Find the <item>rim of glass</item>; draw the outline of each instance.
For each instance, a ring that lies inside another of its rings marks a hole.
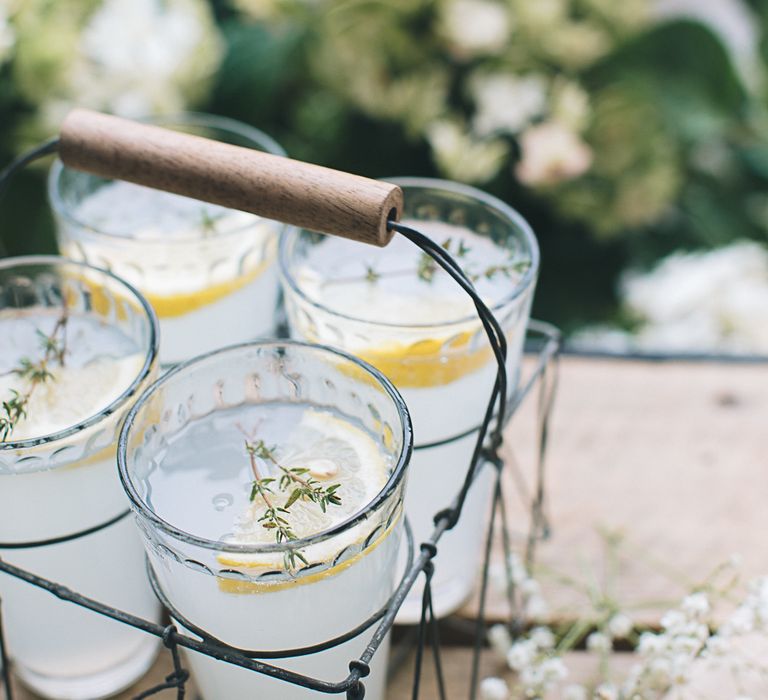
[[[90,264],[71,260],[61,256],[43,255],[32,255],[7,258],[0,261],[0,270],[33,265],[48,265],[61,268],[69,266],[86,270],[105,276],[118,284],[138,303],[149,321],[149,334],[148,345],[143,364],[137,375],[125,390],[109,404],[98,412],[65,429],[38,437],[0,443],[0,451],[29,448],[49,444],[69,437],[100,422],[115,412],[135,394],[151,371],[159,351],[159,328],[157,316],[149,303],[135,287],[110,271]]]
[[[431,178],[409,177],[392,177],[384,180],[403,187],[440,190],[473,198],[494,209],[509,219],[522,235],[529,248],[531,256],[531,264],[526,272],[510,292],[490,308],[492,312],[498,311],[525,292],[531,285],[538,273],[540,253],[537,240],[530,225],[519,212],[501,200],[476,188],[451,181]],[[304,293],[289,270],[290,245],[294,245],[302,230],[295,227],[291,227],[284,230],[280,235],[278,256],[280,275],[294,293],[315,308],[337,317],[368,325],[389,328],[424,329],[453,327],[480,320],[475,314],[448,321],[432,323],[392,323],[342,313],[323,304]]]
[[[142,393],[127,415],[120,432],[117,448],[117,461],[120,480],[132,506],[140,515],[167,534],[186,543],[221,552],[244,554],[252,554],[282,552],[288,549],[299,549],[325,541],[366,520],[370,514],[379,510],[403,479],[412,454],[413,440],[411,419],[406,404],[395,386],[377,369],[363,360],[341,350],[324,345],[286,339],[260,341],[237,344],[214,350],[186,361],[176,366],[154,382]],[[290,548],[283,543],[253,544],[242,544],[230,543],[194,535],[170,523],[153,511],[138,492],[127,466],[128,435],[135,422],[139,412],[159,388],[179,374],[194,371],[195,366],[213,357],[224,356],[258,348],[274,348],[298,347],[333,355],[355,365],[371,376],[383,389],[395,405],[400,421],[402,433],[402,448],[396,465],[385,484],[375,497],[357,512],[332,527],[306,537],[291,541]]]
[[[167,115],[158,115],[140,118],[135,121],[157,125],[172,124],[205,127],[210,127],[233,133],[243,137],[262,147],[265,153],[284,157],[288,156],[284,148],[270,136],[258,129],[242,122],[223,116],[191,111]],[[118,240],[125,245],[138,244],[143,245],[169,244],[168,239],[158,238],[143,239],[137,241],[131,237],[114,233],[97,227],[78,218],[64,201],[61,195],[59,186],[62,175],[67,171],[84,175],[88,174],[65,166],[57,156],[50,169],[47,180],[48,199],[54,212],[70,223],[95,235],[104,237],[110,240]],[[217,235],[210,240],[218,240],[239,234],[251,227],[252,222]],[[177,241],[181,244],[189,244],[189,239]]]

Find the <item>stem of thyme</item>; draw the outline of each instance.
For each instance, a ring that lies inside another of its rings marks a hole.
[[[325,284],[340,284],[364,281],[374,284],[381,279],[415,275],[419,279],[430,284],[438,270],[437,263],[427,253],[422,252],[415,268],[396,270],[385,272],[378,272],[372,264],[365,264],[365,273],[361,275],[355,275],[326,280]],[[510,278],[513,273],[522,275],[530,266],[530,261],[514,261],[510,259],[507,264],[498,264],[488,266],[479,273],[468,271],[468,276],[473,283],[483,278],[490,280],[500,274]],[[462,239],[455,243],[452,238],[448,238],[440,245],[446,250],[451,253],[458,259],[465,259],[471,250]]]
[[[298,500],[308,501],[317,504],[325,513],[329,505],[341,505],[341,500],[337,493],[339,483],[324,487],[318,481],[307,475],[310,470],[302,467],[287,467],[278,462],[274,455],[276,447],[268,447],[263,440],[250,441],[246,439],[245,444],[254,477],[250,495],[251,502],[259,495],[265,503],[266,508],[259,521],[266,528],[274,531],[277,544],[298,539],[287,518],[290,514],[290,508]],[[284,564],[286,569],[292,572],[296,569],[297,559],[306,565],[308,561],[300,550],[289,548],[284,555]],[[281,472],[279,478],[262,476],[258,468],[258,459],[271,463]],[[280,492],[290,492],[287,499],[282,506],[277,506],[272,497],[276,495],[273,489],[275,481]]]
[[[37,329],[36,331],[44,356],[36,362],[25,356],[19,359],[19,365],[5,374],[14,374],[28,382],[27,391],[21,392],[14,389],[10,390],[11,396],[1,402],[0,423],[0,442],[7,441],[20,421],[26,417],[29,402],[37,386],[55,378],[50,369],[51,363],[55,362],[62,368],[65,364],[65,357],[67,349],[67,341],[66,332],[69,315],[67,304],[63,302],[61,314],[49,335]]]

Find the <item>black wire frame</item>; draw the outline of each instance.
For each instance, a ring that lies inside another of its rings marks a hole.
[[[398,611],[417,578],[423,573],[425,577],[412,697],[418,699],[423,654],[428,636],[433,655],[441,700],[446,697],[437,625],[432,608],[431,580],[438,540],[458,522],[466,496],[481,469],[492,465],[496,470],[492,509],[486,541],[469,697],[475,700],[479,678],[479,660],[485,637],[485,608],[492,539],[499,514],[506,561],[511,550],[511,540],[504,504],[502,477],[503,462],[498,455],[505,423],[539,382],[538,424],[539,444],[534,493],[531,503],[531,521],[526,550],[526,560],[531,563],[536,542],[547,534],[548,526],[544,513],[544,464],[549,420],[556,384],[555,366],[561,343],[560,331],[548,324],[531,320],[528,334],[541,337],[537,366],[531,377],[510,398],[507,394],[506,360],[506,338],[497,321],[462,270],[446,251],[421,233],[401,224],[390,222],[390,227],[418,246],[452,277],[472,298],[495,355],[499,369],[486,413],[478,431],[476,445],[463,486],[451,505],[434,516],[435,527],[430,537],[419,545],[419,553],[408,566],[388,605],[349,633],[314,647],[268,654],[241,650],[226,645],[197,629],[200,639],[178,633],[175,625],[161,626],[81,595],[63,586],[0,560],[0,571],[48,591],[62,600],[85,608],[160,638],[171,653],[174,669],[162,684],[140,694],[133,700],[139,700],[175,687],[178,700],[184,699],[188,673],[181,665],[178,649],[183,647],[222,661],[326,694],[345,694],[349,700],[360,700],[366,694],[362,679],[370,673],[369,663],[394,623]],[[378,625],[363,653],[349,664],[350,672],[346,678],[336,683],[315,679],[266,663],[262,659],[304,655],[335,646],[363,632],[378,621]],[[0,173],[0,197],[15,173],[32,161],[57,151],[58,139],[52,139],[19,158]],[[9,656],[2,627],[2,603],[0,599],[0,660],[6,700],[12,700]],[[507,564],[507,590],[511,606],[514,611],[514,584]],[[102,529],[122,518],[122,514],[95,529]],[[174,617],[172,603],[160,597]],[[65,539],[91,534],[93,528]],[[54,543],[23,543],[32,547]]]
[[[171,653],[174,669],[163,683],[138,695],[134,700],[140,700],[165,690],[176,689],[178,699],[183,700],[188,674],[181,664],[178,648],[185,648],[228,663],[326,694],[345,694],[349,700],[360,700],[365,692],[363,680],[368,674],[371,660],[394,623],[396,614],[419,575],[425,576],[421,622],[419,628],[412,698],[419,698],[422,663],[428,642],[434,660],[441,700],[447,699],[442,669],[437,623],[432,613],[430,581],[438,542],[448,528],[446,519],[439,519],[429,539],[423,542],[386,607],[353,631],[361,634],[379,621],[361,657],[350,662],[350,674],[339,682],[328,682],[308,677],[259,660],[259,653],[236,649],[209,637],[199,639],[179,633],[175,625],[164,626],[135,616],[81,595],[61,585],[14,566],[0,559],[0,572],[46,590],[63,601],[80,606],[160,638]],[[528,351],[533,353],[534,366],[529,375],[512,396],[509,405],[508,419],[512,418],[524,400],[537,400],[537,435],[538,443],[525,556],[528,562],[533,561],[536,543],[549,533],[545,513],[545,462],[549,421],[557,382],[557,364],[561,341],[559,330],[549,324],[531,320],[528,329]],[[476,700],[479,680],[479,660],[485,641],[485,610],[489,580],[491,545],[495,531],[500,528],[505,557],[511,552],[512,543],[504,496],[503,461],[488,454],[483,468],[496,471],[491,512],[485,543],[471,672],[469,699]],[[0,687],[5,688],[6,700],[13,700],[8,653],[2,631],[2,603],[0,599],[0,659],[2,670]],[[506,590],[511,610],[515,607],[514,585],[509,575]],[[348,634],[320,646],[327,648],[352,637]],[[304,650],[293,650],[296,655],[316,652],[317,647]],[[280,658],[290,656],[289,651],[277,654]],[[261,653],[262,660],[270,655]]]

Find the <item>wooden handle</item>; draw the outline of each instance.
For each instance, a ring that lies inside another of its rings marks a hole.
[[[394,185],[246,148],[82,109],[76,109],[68,114],[61,127],[59,153],[65,166],[109,178],[115,178],[245,211],[300,227],[336,235],[379,246],[386,246],[394,233],[388,230],[386,221],[399,219],[403,205],[403,191]]]

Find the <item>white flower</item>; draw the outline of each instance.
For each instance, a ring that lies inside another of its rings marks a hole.
[[[475,132],[482,136],[500,132],[516,133],[526,127],[532,119],[543,113],[547,99],[547,84],[541,76],[531,75],[519,77],[505,73],[476,74],[470,81],[470,92],[476,108],[473,126]]]
[[[699,619],[709,613],[710,607],[707,595],[702,592],[696,592],[684,598],[681,607],[683,612],[694,619]]]
[[[544,185],[551,185],[580,176],[590,168],[593,158],[591,149],[574,133],[565,127],[554,122],[548,122],[531,127],[522,134],[520,141],[522,157],[516,168],[516,175],[522,183],[533,186]]]
[[[706,641],[706,649],[708,654],[714,657],[718,657],[725,656],[730,651],[731,645],[730,641],[719,634],[714,634]]]
[[[541,595],[533,595],[526,600],[525,605],[525,612],[528,617],[533,620],[540,620],[545,617],[549,611],[549,606]]]
[[[764,246],[754,242],[740,241],[723,248],[703,253],[672,254],[647,274],[627,274],[622,284],[623,303],[629,312],[646,320],[637,335],[637,346],[663,351],[711,351],[768,353],[768,253]]]
[[[668,639],[667,639],[666,635],[659,635],[649,632],[641,634],[638,645],[638,652],[643,656],[651,656],[657,654],[666,648]]]
[[[441,171],[450,178],[464,182],[485,182],[494,176],[500,169],[508,154],[508,146],[499,140],[478,140],[464,130],[455,122],[444,120],[433,123],[427,130],[427,139],[431,147],[436,162]]]
[[[678,610],[672,610],[665,612],[661,619],[661,625],[666,631],[674,633],[678,632],[683,626],[687,624],[687,620],[684,614]]]
[[[531,630],[529,637],[534,644],[541,650],[545,651],[550,650],[555,646],[555,636],[549,628],[540,626]]]
[[[531,664],[535,658],[537,649],[534,644],[529,640],[521,640],[512,645],[507,654],[507,664],[513,670],[520,672]]]
[[[8,13],[8,9],[4,4],[0,3],[0,65],[8,58],[15,43],[15,35],[9,21]]]
[[[535,579],[529,578],[524,581],[519,585],[519,589],[521,593],[524,597],[531,597],[539,595],[541,588],[539,583]]]
[[[510,694],[508,685],[503,679],[496,677],[490,677],[482,680],[480,687],[480,700],[508,700]]]
[[[634,627],[632,621],[626,614],[618,613],[611,617],[607,624],[608,631],[612,637],[622,639],[628,637]]]
[[[574,132],[581,132],[587,124],[590,112],[589,95],[581,86],[572,81],[557,79],[553,87],[550,109],[551,119],[561,124]]]
[[[568,685],[563,691],[562,700],[587,700],[587,691],[583,686],[577,685]]]
[[[618,700],[619,696],[618,690],[612,683],[603,683],[596,688],[594,696],[595,700]]]
[[[538,694],[539,689],[541,689],[544,683],[544,675],[540,666],[530,665],[522,669],[519,674],[520,683],[527,689],[529,695],[533,695]]]
[[[654,658],[650,663],[647,670],[649,679],[653,687],[659,688],[669,685],[672,675],[672,663],[668,658]]]
[[[520,586],[523,582],[529,578],[525,566],[517,553],[514,552],[509,555],[508,564],[512,580],[515,585]]]
[[[490,627],[487,634],[489,643],[494,652],[502,659],[505,659],[512,645],[512,640],[509,631],[505,625],[497,624]]]
[[[733,612],[721,629],[721,634],[728,636],[746,634],[752,631],[755,626],[755,615],[753,610],[746,605],[742,605]]]
[[[139,116],[159,111],[166,112],[184,108],[183,90],[188,89],[194,91],[196,82],[204,80],[218,64],[222,48],[217,36],[212,33],[212,21],[206,8],[195,0],[173,0],[167,3],[156,0],[104,0],[82,31],[80,47],[82,58],[74,75],[73,86],[78,101],[129,116]]]
[[[565,679],[568,675],[568,671],[562,659],[555,657],[544,660],[539,667],[541,671],[543,683],[547,688]]]
[[[493,0],[450,0],[443,6],[442,25],[443,33],[452,46],[460,53],[472,55],[494,53],[505,46],[509,38],[511,29],[510,14],[504,4]]]
[[[610,638],[605,634],[601,632],[592,632],[587,638],[586,643],[588,650],[604,654],[609,653],[612,648],[612,643]]]

